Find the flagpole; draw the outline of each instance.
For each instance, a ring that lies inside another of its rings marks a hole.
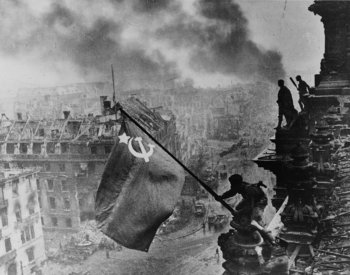
[[[111,64],[112,82],[113,80],[113,102],[115,105],[116,101],[116,97],[115,88],[115,84],[114,73],[113,64]]]
[[[153,141],[175,160],[178,164],[194,178],[207,192],[213,196],[215,200],[221,203],[226,209],[230,211],[232,215],[235,215],[237,212],[228,204],[213,190],[206,184],[201,180],[188,168],[170,152],[161,144],[141,125],[132,117],[125,111],[119,103],[117,103],[117,110],[119,109],[123,115],[124,115],[134,123],[138,127]]]

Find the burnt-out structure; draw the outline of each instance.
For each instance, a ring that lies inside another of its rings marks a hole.
[[[38,171],[30,169],[7,169],[5,170],[1,169],[0,172],[0,262],[0,274],[40,274],[43,262],[46,260],[43,231],[40,219],[41,215],[40,210],[36,183],[37,181]]]
[[[1,122],[0,133],[1,150],[0,155],[0,166],[5,169],[15,168],[19,169],[34,168],[39,169],[37,184],[42,217],[41,221],[45,230],[57,230],[74,231],[78,230],[81,222],[88,219],[94,219],[95,194],[108,156],[112,149],[120,127],[120,118],[112,111],[110,102],[101,98],[102,116],[94,116],[90,115],[83,118],[73,118],[68,112],[64,112],[63,119],[50,119],[34,120],[29,117],[20,117],[16,120],[9,120],[4,118]],[[163,117],[158,113],[147,108],[134,98],[125,101],[125,106],[142,106],[144,112],[156,117],[161,123],[163,127],[157,134],[157,138],[172,151],[176,151],[176,129],[174,117],[169,115]]]

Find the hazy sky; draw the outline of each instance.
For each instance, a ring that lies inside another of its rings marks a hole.
[[[307,10],[313,1],[309,0],[238,0],[249,20],[249,24],[251,32],[255,41],[268,48],[272,47],[277,49],[282,53],[284,66],[285,66],[287,75],[304,74],[306,79],[313,82],[313,75],[319,72],[320,66],[320,61],[324,52],[324,34],[323,25],[320,17]]]
[[[227,13],[219,3],[212,0],[156,0],[157,5],[151,8],[144,5],[145,0],[102,0],[98,1],[88,0],[19,0],[15,1],[0,0],[0,38],[2,42],[0,46],[0,95],[12,93],[18,88],[27,87],[62,85],[75,82],[110,81],[109,66],[114,63],[120,85],[127,87],[132,82],[139,82],[141,86],[151,83],[149,79],[193,78],[197,86],[211,86],[224,85],[238,81],[247,81],[249,73],[273,80],[270,74],[264,72],[264,63],[273,59],[278,70],[280,56],[274,51],[280,52],[287,76],[304,75],[309,82],[313,83],[313,75],[319,71],[319,65],[324,49],[323,27],[319,17],[306,10],[313,1],[307,0],[236,0],[243,12],[233,4]],[[231,41],[242,54],[235,55],[233,48],[227,49]],[[237,16],[237,20],[217,19],[220,14],[228,17]],[[242,45],[234,39],[236,34],[244,36]],[[216,6],[211,10],[212,3]]]

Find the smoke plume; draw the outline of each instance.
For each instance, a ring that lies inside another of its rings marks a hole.
[[[274,51],[262,49],[249,39],[248,21],[235,1],[225,0],[98,0],[55,1],[51,0],[0,0],[0,60],[3,60],[1,70],[7,71],[9,84],[20,81],[24,85],[28,83],[35,85],[55,85],[73,81],[100,81],[109,80],[110,72],[110,64],[114,64],[119,89],[166,86],[174,81],[180,81],[193,78],[195,83],[201,85],[201,79],[214,76],[209,84],[217,86],[216,80],[222,79],[247,80],[254,78],[271,80],[284,75],[280,54]]]

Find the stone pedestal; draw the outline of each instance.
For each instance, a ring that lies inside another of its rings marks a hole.
[[[324,25],[325,39],[325,51],[323,59],[321,61],[321,69],[320,74],[315,77],[316,83],[316,88],[315,95],[350,95],[350,27],[350,1],[340,1],[330,0],[326,1],[322,0],[317,0],[309,8],[309,10],[316,14],[321,16]]]

